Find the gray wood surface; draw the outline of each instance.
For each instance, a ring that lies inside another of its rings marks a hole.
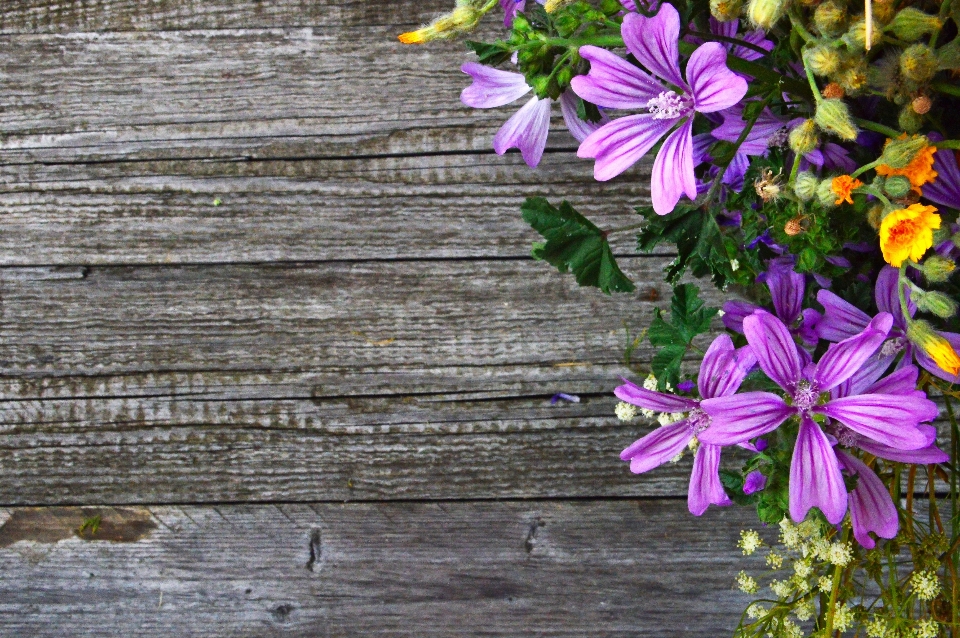
[[[623,500],[600,502],[561,501],[259,505],[253,506],[14,509],[0,531],[0,610],[4,635],[47,637],[176,637],[453,636],[600,636],[641,637],[730,635],[748,598],[732,587],[737,570],[761,568],[762,556],[743,557],[735,546],[739,531],[750,519],[739,510],[712,511],[696,521],[673,502]],[[94,515],[102,518],[97,534],[78,537],[76,529]]]
[[[684,506],[689,459],[642,477],[631,475],[617,453],[653,425],[617,423],[611,391],[625,372],[623,347],[670,295],[659,274],[669,255],[635,256],[631,233],[610,235],[626,271],[639,283],[635,294],[607,297],[527,257],[536,235],[518,217],[524,196],[566,197],[605,229],[634,223],[633,207],[648,198],[648,163],[607,184],[593,182],[591,163],[578,160],[557,112],[542,167],[532,172],[515,153],[494,156],[490,138],[516,107],[479,111],[458,103],[468,79],[458,68],[469,57],[461,46],[401,47],[394,37],[448,7],[445,0],[389,2],[313,0],[7,0],[0,9],[0,500],[0,636],[719,636],[735,625],[744,601],[731,587],[736,570],[750,565],[733,546],[750,513],[728,510],[693,519]],[[99,516],[101,527],[92,538],[77,536],[78,527]],[[578,394],[582,402],[549,404],[556,392]],[[652,350],[643,345],[634,362],[648,363]]]

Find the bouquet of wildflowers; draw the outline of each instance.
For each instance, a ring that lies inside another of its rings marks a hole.
[[[743,613],[736,636],[866,636],[879,638],[960,636],[960,488],[957,469],[960,434],[953,405],[960,396],[960,284],[954,274],[960,251],[960,120],[953,117],[960,105],[960,0],[622,0],[459,0],[452,12],[399,39],[406,44],[467,36],[487,14],[502,20],[506,32],[493,42],[466,41],[475,56],[461,68],[471,81],[460,99],[473,108],[498,108],[522,100],[492,140],[497,154],[515,147],[532,168],[541,160],[555,103],[598,181],[616,178],[645,156],[653,155],[649,205],[638,206],[638,249],[645,252],[672,243],[677,254],[664,273],[674,288],[669,318],[657,310],[644,335],[658,349],[648,371],[616,388],[620,420],[652,419],[650,433],[626,447],[621,456],[637,474],[692,455],[688,508],[698,516],[710,506],[750,505],[770,532],[743,531],[742,553],[765,552],[769,574],[738,574],[737,587],[756,598]],[[633,284],[618,267],[604,232],[567,203],[530,197],[522,207],[523,218],[544,237],[532,254],[606,293],[633,291]],[[709,343],[695,372],[684,363],[718,314],[726,331]],[[707,278],[730,298],[719,308],[708,308],[688,276]]]

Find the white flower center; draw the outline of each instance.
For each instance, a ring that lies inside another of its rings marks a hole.
[[[705,411],[699,408],[696,408],[687,415],[688,423],[693,436],[697,435],[708,428],[710,424],[710,417]]]
[[[819,392],[807,381],[801,380],[797,385],[794,395],[794,405],[800,410],[805,411],[810,409],[815,406],[819,398]]]
[[[657,97],[649,99],[645,106],[653,116],[653,119],[675,119],[685,114],[690,108],[689,100],[684,96],[671,91],[663,91]]]
[[[903,350],[905,346],[904,340],[900,337],[896,337],[885,341],[882,346],[880,352],[881,356],[887,356],[894,355]]]

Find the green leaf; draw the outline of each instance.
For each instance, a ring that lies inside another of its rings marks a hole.
[[[654,318],[647,332],[648,337],[653,345],[660,347],[677,345],[686,346],[688,342],[677,328],[665,321],[662,316],[660,309],[654,309]]]
[[[728,496],[732,500],[738,505],[748,505],[754,503],[758,498],[754,495],[748,495],[743,493],[744,478],[740,473],[725,469],[721,469],[719,472],[721,483]]]
[[[651,362],[651,368],[658,381],[658,388],[663,391],[668,383],[676,387],[680,380],[680,370],[683,358],[688,348],[683,345],[671,345],[663,348],[654,356]]]
[[[669,242],[676,244],[678,256],[666,270],[667,280],[674,284],[689,269],[695,277],[710,275],[715,285],[721,289],[733,275],[723,236],[711,211],[701,209],[692,204],[679,204],[671,214],[660,216],[643,208],[638,209],[639,213],[647,217],[648,223],[638,235],[638,249],[643,252],[651,252],[658,244]]]
[[[699,298],[699,289],[693,284],[684,284],[674,288],[674,292],[671,304],[672,322],[686,343],[691,343],[694,337],[708,331],[712,319],[718,312],[718,308],[705,308],[705,302]]]
[[[477,54],[479,63],[491,66],[496,66],[510,59],[512,51],[508,45],[502,41],[498,41],[494,43],[485,43],[474,41],[466,41],[465,44]]]
[[[619,292],[631,292],[636,288],[618,267],[604,233],[592,223],[580,214],[567,202],[563,201],[559,208],[552,206],[545,198],[528,198],[521,207],[523,219],[542,235],[547,241],[534,246],[533,256],[548,262],[563,272],[572,271],[579,285],[599,287],[604,293]]]

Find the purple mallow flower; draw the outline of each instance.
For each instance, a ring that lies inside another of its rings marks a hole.
[[[651,75],[607,50],[592,45],[579,48],[580,55],[591,63],[589,74],[573,78],[571,85],[577,95],[602,107],[622,109],[639,109],[645,112],[620,118],[605,125],[585,139],[578,151],[579,157],[596,159],[594,175],[600,181],[609,180],[629,168],[666,135],[653,167],[651,193],[654,210],[661,215],[671,212],[682,194],[694,199],[697,195],[692,128],[694,114],[718,112],[739,102],[747,91],[747,82],[726,68],[726,51],[721,44],[713,42],[702,45],[690,56],[686,69],[686,80],[680,73],[678,48],[680,25],[679,15],[673,6],[664,3],[656,16],[650,18],[634,13],[627,14],[623,20],[622,33],[626,48]],[[668,88],[660,80],[678,88],[680,92]]]
[[[527,0],[500,0],[500,5],[504,12],[504,26],[507,28],[511,28],[514,20],[518,12],[524,11]],[[545,0],[536,0],[538,4],[544,4]]]
[[[709,30],[713,34],[733,39],[737,38],[739,23],[738,19],[722,22],[711,16],[709,20]],[[745,32],[740,39],[745,42],[759,47],[769,52],[774,48],[774,43],[765,37],[765,31],[761,29]],[[749,61],[759,60],[764,55],[754,49],[723,41],[722,45],[734,56]],[[702,44],[703,40],[695,36],[686,36],[686,40],[694,44]],[[692,29],[696,26],[691,24]]]
[[[839,524],[847,510],[847,493],[833,444],[815,420],[826,418],[837,422],[854,433],[882,444],[904,450],[916,450],[930,446],[929,435],[919,425],[938,416],[936,405],[922,394],[899,394],[894,398],[885,393],[862,393],[836,397],[828,393],[855,375],[873,355],[888,335],[894,319],[887,313],[881,313],[861,332],[830,347],[817,363],[804,363],[809,359],[795,343],[787,327],[778,318],[762,309],[743,320],[744,333],[764,373],[785,391],[785,396],[764,392],[752,392],[703,400],[700,407],[710,418],[710,427],[698,435],[702,443],[713,445],[737,444],[774,430],[790,417],[799,417],[800,425],[790,470],[789,499],[790,515],[794,521],[802,521],[811,507],[818,507],[831,524]]]
[[[805,290],[805,277],[793,270],[791,258],[779,258],[768,261],[768,270],[762,275],[770,291],[776,316],[785,324],[790,327],[791,333],[800,337],[807,346],[815,346],[818,340],[817,335],[814,329],[820,319],[820,314],[814,309],[801,309]],[[735,300],[726,302],[723,307],[724,314],[722,318],[725,328],[743,335],[743,320],[761,307],[745,301]]]
[[[549,131],[552,99],[542,99],[534,96],[501,127],[494,138],[494,151],[501,156],[510,148],[519,148],[524,161],[531,167],[536,167],[541,160]],[[494,108],[508,104],[524,96],[532,90],[521,73],[500,70],[474,62],[467,62],[460,69],[473,78],[473,83],[461,92],[461,102],[475,108]],[[581,121],[576,115],[575,96],[566,91],[560,98],[561,108],[565,122],[575,138],[580,142],[603,124]]]
[[[685,419],[659,428],[635,442],[621,453],[621,460],[630,461],[630,470],[635,473],[642,473],[668,462],[683,451],[689,443],[710,427],[711,419],[701,408],[698,400],[644,389],[629,382],[615,389],[616,396],[623,401],[650,410],[669,413],[688,413]],[[707,398],[728,396],[736,392],[743,380],[757,361],[749,346],[737,350],[728,335],[722,334],[715,339],[705,354],[698,379],[698,387],[702,397]],[[710,504],[727,505],[731,503],[723,489],[718,473],[721,447],[701,444],[697,449],[688,491],[688,508],[695,515],[701,515]]]
[[[938,173],[936,179],[931,183],[922,186],[923,197],[937,204],[955,209],[960,209],[960,168],[955,150],[947,148],[937,149],[934,155],[933,169]]]
[[[743,187],[744,175],[749,167],[749,156],[767,156],[771,147],[782,145],[785,141],[785,130],[786,124],[768,109],[764,109],[760,114],[724,173],[723,182],[738,190]],[[733,107],[722,114],[722,123],[709,134],[716,139],[733,143],[738,140],[746,124],[742,119],[743,109],[739,107]]]
[[[766,485],[767,478],[761,471],[752,471],[746,476],[743,487],[744,494],[749,495],[759,491],[763,490]]]
[[[877,277],[875,287],[875,299],[879,312],[892,314],[893,325],[888,338],[879,351],[867,364],[882,371],[886,369],[899,352],[903,351],[903,362],[908,363],[913,360],[932,374],[951,383],[960,383],[960,377],[943,370],[922,349],[915,346],[906,339],[907,322],[901,308],[897,288],[900,272],[895,268],[884,265]],[[841,341],[861,331],[871,320],[870,316],[830,291],[821,289],[816,298],[824,308],[823,318],[816,324],[816,331],[820,338],[830,341]],[[960,333],[939,332],[955,350],[960,348]],[[916,307],[912,301],[910,288],[904,283],[904,290],[910,317],[916,313]]]

